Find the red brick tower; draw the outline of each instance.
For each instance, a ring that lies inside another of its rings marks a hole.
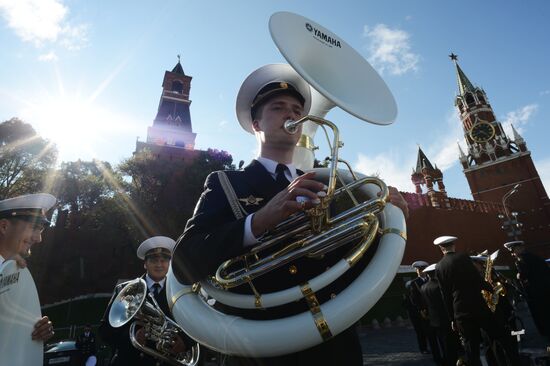
[[[426,186],[427,194],[432,207],[439,208],[449,208],[450,206],[448,198],[443,181],[443,175],[440,169],[437,168],[437,165],[433,166],[419,146],[416,168],[414,168],[411,177],[411,179],[416,188],[416,194],[423,194],[422,185]],[[434,185],[437,185],[437,189],[435,189]]]
[[[160,100],[157,114],[151,127],[148,127],[146,143],[137,141],[136,146],[136,153],[144,149],[147,149],[160,158],[176,158],[183,159],[194,156],[194,150],[196,134],[192,132],[192,127],[190,113],[190,108],[191,101],[189,100],[191,77],[184,73],[180,60],[180,56],[178,54],[178,61],[172,71],[165,71],[162,87],[163,89]]]
[[[512,126],[513,134],[512,138],[506,135],[501,124],[496,118],[485,92],[482,88],[473,86],[458,64],[456,55],[451,54],[450,58],[454,61],[457,75],[458,91],[455,101],[461,119],[468,150],[466,154],[459,145],[460,154],[459,158],[475,201],[504,203],[507,209],[504,226],[508,225],[514,218],[510,213],[514,211],[518,213],[517,220],[523,225],[512,232],[510,229],[510,237],[524,240],[539,251],[549,254],[550,248],[550,201],[531,158],[531,152],[527,149],[526,142]],[[506,195],[520,184],[514,193]]]

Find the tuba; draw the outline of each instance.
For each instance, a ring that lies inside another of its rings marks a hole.
[[[149,295],[151,303],[146,301],[147,293],[147,287],[145,282],[142,278],[138,278],[129,282],[119,293],[113,301],[109,315],[109,322],[112,327],[117,328],[126,324],[132,320],[129,331],[129,335],[132,345],[141,351],[159,360],[175,366],[195,366],[198,362],[200,354],[199,344],[195,344],[190,350],[180,354],[175,354],[171,353],[171,349],[175,341],[176,336],[184,332],[178,324],[166,317],[158,305],[153,297]],[[142,326],[145,330],[145,336],[148,343],[154,344],[154,348],[139,343],[136,338],[136,326]]]
[[[318,206],[290,217],[264,236],[259,244],[243,255],[229,259],[220,265],[215,274],[194,284],[185,284],[178,282],[170,269],[167,276],[167,296],[175,318],[192,338],[222,353],[250,357],[271,357],[299,351],[319,344],[344,331],[358,321],[380,298],[390,285],[401,262],[406,242],[406,232],[404,216],[400,209],[388,203],[388,189],[384,182],[375,177],[367,177],[352,171],[349,164],[339,158],[339,149],[343,146],[337,126],[322,117],[334,106],[338,106],[360,119],[377,124],[389,124],[395,119],[397,111],[394,99],[385,83],[365,59],[331,31],[304,17],[286,12],[272,14],[269,25],[272,38],[293,69],[312,87],[314,110],[298,121],[286,121],[284,128],[289,133],[295,133],[302,123],[302,137],[294,163],[299,167],[310,169],[313,165],[313,137],[318,126],[326,133],[331,155],[328,168],[315,168],[315,178],[328,186],[327,193]],[[338,249],[347,251],[345,255],[304,283],[262,294],[254,286],[255,279],[288,265],[292,274],[292,263],[302,258],[321,258],[332,255]],[[263,320],[254,320],[224,313],[211,306],[206,300],[210,297],[223,304],[234,308],[258,311],[303,301],[307,307],[305,311],[282,318]],[[353,267],[361,269],[348,285],[322,303],[315,294],[344,276]],[[250,286],[253,293],[239,293],[230,290],[240,286]],[[370,258],[367,266],[362,260]]]

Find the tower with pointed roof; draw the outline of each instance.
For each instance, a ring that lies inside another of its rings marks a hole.
[[[411,179],[416,188],[416,194],[423,194],[422,186],[426,185],[426,192],[432,206],[438,208],[450,208],[449,202],[443,181],[443,175],[440,169],[437,168],[437,165],[433,166],[420,147],[419,147],[418,152],[416,168],[413,168]]]
[[[546,245],[550,244],[550,201],[533,162],[525,140],[512,125],[512,137],[506,134],[501,123],[496,117],[485,91],[471,82],[459,65],[456,55],[450,54],[456,70],[458,93],[455,99],[455,104],[461,120],[467,148],[466,153],[459,144],[459,158],[469,185],[474,201],[481,201],[502,203],[506,193],[510,192],[517,184],[521,184],[520,188],[505,202],[510,211],[517,211],[519,221],[523,223],[522,238],[529,241],[533,244]]]
[[[190,111],[191,100],[189,99],[190,93],[190,86],[192,77],[185,74],[178,54],[178,61],[171,71],[165,71],[162,87],[163,88],[157,113],[152,126],[148,128],[146,142],[136,142],[136,153],[141,151],[147,149],[160,158],[179,158],[183,159],[187,156],[194,155],[196,133],[193,132],[192,127]]]

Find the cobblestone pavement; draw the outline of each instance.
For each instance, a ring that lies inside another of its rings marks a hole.
[[[364,329],[359,332],[360,339],[363,351],[363,361],[364,365],[375,366],[379,365],[408,366],[435,365],[430,355],[424,355],[419,352],[415,334],[412,326],[394,326],[389,328],[373,329]],[[529,353],[533,361],[539,357],[549,356],[545,350],[545,340],[538,335],[526,306],[521,304],[518,308],[518,315],[523,320],[526,332],[520,344],[520,352]]]
[[[419,352],[415,334],[412,327],[393,327],[374,330],[370,329],[359,332],[361,345],[363,350],[363,359],[364,365],[374,366],[376,365],[409,366],[432,365],[431,355],[424,355]]]

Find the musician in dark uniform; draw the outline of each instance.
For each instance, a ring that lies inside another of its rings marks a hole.
[[[175,243],[173,239],[162,236],[154,236],[142,242],[137,251],[137,256],[144,261],[145,274],[140,277],[146,282],[148,290],[147,294],[151,293],[162,311],[166,316],[171,317],[171,313],[167,303],[166,290],[166,276]],[[104,342],[112,348],[113,356],[110,365],[134,365],[143,366],[163,364],[156,359],[140,351],[132,345],[129,336],[129,328],[132,321],[119,328],[113,328],[109,322],[109,314],[113,301],[118,294],[129,282],[125,282],[117,285],[103,317],[99,329],[99,333]],[[184,352],[187,345],[187,338],[183,336],[177,337],[177,341],[173,348],[174,353]],[[136,330],[136,338],[141,345],[145,344],[144,328]]]
[[[544,260],[526,249],[523,241],[513,241],[504,244],[505,248],[511,252],[516,261],[515,263],[518,273],[518,279],[523,289],[533,319],[539,333],[550,340],[550,269]]]
[[[75,344],[76,348],[80,350],[82,358],[83,363],[87,366],[95,366],[97,361],[96,355],[97,349],[96,339],[95,334],[91,330],[91,325],[87,324],[84,329],[83,333],[78,336]]]
[[[46,212],[50,210],[56,203],[56,198],[49,194],[40,193],[18,196],[0,201],[0,265],[7,260],[15,260],[21,269],[27,266],[25,258],[31,254],[31,247],[42,242],[42,233],[46,225],[50,224],[46,216]],[[33,332],[29,336],[36,341],[46,341],[54,335],[53,327],[52,323],[46,315],[35,323]]]
[[[458,336],[451,328],[451,323],[445,307],[440,288],[435,272],[436,265],[433,264],[425,268],[423,272],[427,275],[428,281],[422,285],[420,291],[424,301],[429,320],[430,325],[434,332],[437,344],[441,355],[440,364],[446,366],[455,366],[458,358],[459,342]]]
[[[412,265],[417,274],[417,277],[408,283],[407,290],[407,295],[412,306],[410,310],[410,319],[416,334],[419,347],[421,354],[429,354],[428,345],[430,336],[429,321],[427,317],[427,314],[422,312],[426,307],[420,291],[421,288],[429,279],[423,271],[428,265],[428,263],[424,261],[415,261]],[[432,346],[430,343],[430,349]]]
[[[300,137],[301,129],[294,135],[287,133],[283,127],[285,121],[298,119],[309,112],[310,100],[309,86],[287,65],[267,65],[258,70],[246,79],[241,87],[237,100],[237,116],[241,125],[247,132],[255,134],[259,144],[259,156],[242,170],[225,172],[238,200],[238,207],[230,205],[220,181],[220,172],[210,174],[205,183],[205,189],[185,230],[176,248],[172,265],[176,278],[182,283],[193,283],[213,273],[223,261],[248,252],[250,248],[258,243],[262,235],[293,214],[310,208],[320,203],[318,195],[325,194],[326,186],[314,179],[314,173],[301,174],[292,163],[294,149]],[[307,364],[332,365],[362,365],[362,353],[356,330],[352,327],[324,343],[301,352],[275,357],[256,359],[240,357],[231,357],[230,364],[243,365],[303,365]],[[322,259],[302,258],[290,266],[280,268],[254,280],[254,285],[259,293],[267,293],[290,287],[306,281],[333,263],[331,253]],[[252,319],[271,319],[309,310],[304,300],[289,305],[258,311],[246,311],[236,308],[232,313]],[[390,199],[406,211],[406,203],[396,190],[392,189]],[[328,287],[316,293],[321,303],[331,294]],[[235,289],[250,292],[250,287],[240,286]],[[297,196],[306,197],[297,201]]]
[[[438,246],[444,255],[436,267],[436,276],[439,282],[446,308],[450,317],[453,330],[458,331],[463,340],[466,361],[467,365],[481,365],[480,355],[481,329],[485,331],[493,347],[496,341],[506,352],[508,360],[514,365],[519,364],[519,357],[514,348],[513,339],[506,331],[502,323],[498,322],[487,306],[481,294],[482,289],[493,291],[492,287],[483,279],[468,255],[464,253],[456,253],[455,248],[456,237],[448,236],[442,236],[434,240],[434,244]]]

